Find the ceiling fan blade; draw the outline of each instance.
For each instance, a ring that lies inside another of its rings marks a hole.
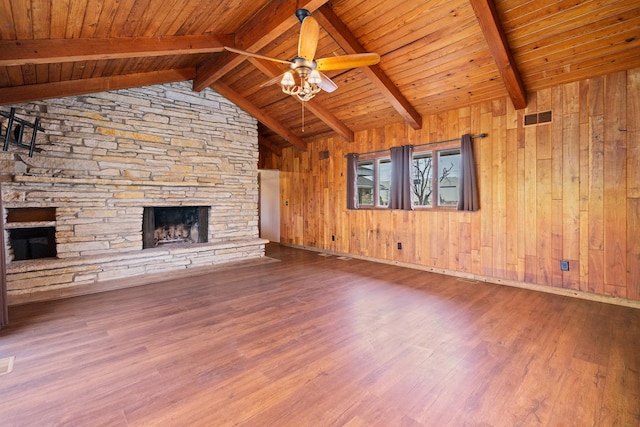
[[[321,81],[318,86],[324,91],[328,93],[335,91],[338,87],[329,77],[322,73],[320,73]]]
[[[376,53],[360,53],[358,54],[354,54],[338,56],[334,57],[320,58],[316,60],[316,70],[323,71],[344,69],[375,65],[380,61],[380,56]]]
[[[281,74],[267,81],[260,85],[260,88],[268,86],[274,84],[280,84],[280,82],[282,79],[283,75]]]
[[[319,38],[319,23],[311,16],[306,16],[302,22],[300,31],[298,47],[298,56],[307,60],[312,61],[316,52]]]
[[[243,55],[249,56],[274,62],[276,62],[290,65],[293,62],[288,60],[283,60],[276,58],[271,57],[250,52],[245,51],[225,46],[225,49],[231,52]]]

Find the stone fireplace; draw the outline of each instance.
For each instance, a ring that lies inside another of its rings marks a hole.
[[[201,206],[182,206],[180,207],[145,207],[143,211],[143,223],[142,227],[143,239],[143,248],[147,249],[169,244],[185,244],[202,243],[207,242],[208,228],[209,207]]]
[[[17,114],[26,119],[40,118],[44,132],[39,132],[36,145],[41,151],[32,157],[19,146],[0,152],[0,179],[6,232],[8,300],[12,304],[76,295],[148,283],[165,278],[168,274],[185,275],[185,269],[206,268],[235,261],[264,257],[265,242],[258,234],[258,149],[256,120],[211,89],[194,94],[190,82],[175,83],[51,100],[15,106]]]

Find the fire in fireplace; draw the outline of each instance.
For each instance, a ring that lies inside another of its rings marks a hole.
[[[207,242],[208,228],[209,207],[193,207],[145,207],[143,214],[143,248],[151,248],[169,244],[182,244]]]

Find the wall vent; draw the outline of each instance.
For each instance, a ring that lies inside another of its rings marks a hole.
[[[529,126],[539,124],[548,123],[552,121],[552,111],[546,111],[544,112],[528,114],[524,116],[524,125]]]

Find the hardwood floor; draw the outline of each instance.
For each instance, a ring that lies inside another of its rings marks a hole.
[[[630,426],[640,424],[640,310],[483,283],[470,283],[453,278],[389,265],[320,256],[316,253],[274,245],[267,248],[267,255],[282,261],[105,293],[10,308],[10,326],[0,333],[0,357],[15,356],[14,371],[0,378],[0,424],[4,426],[224,426],[228,425],[285,426],[458,426],[571,425]]]

